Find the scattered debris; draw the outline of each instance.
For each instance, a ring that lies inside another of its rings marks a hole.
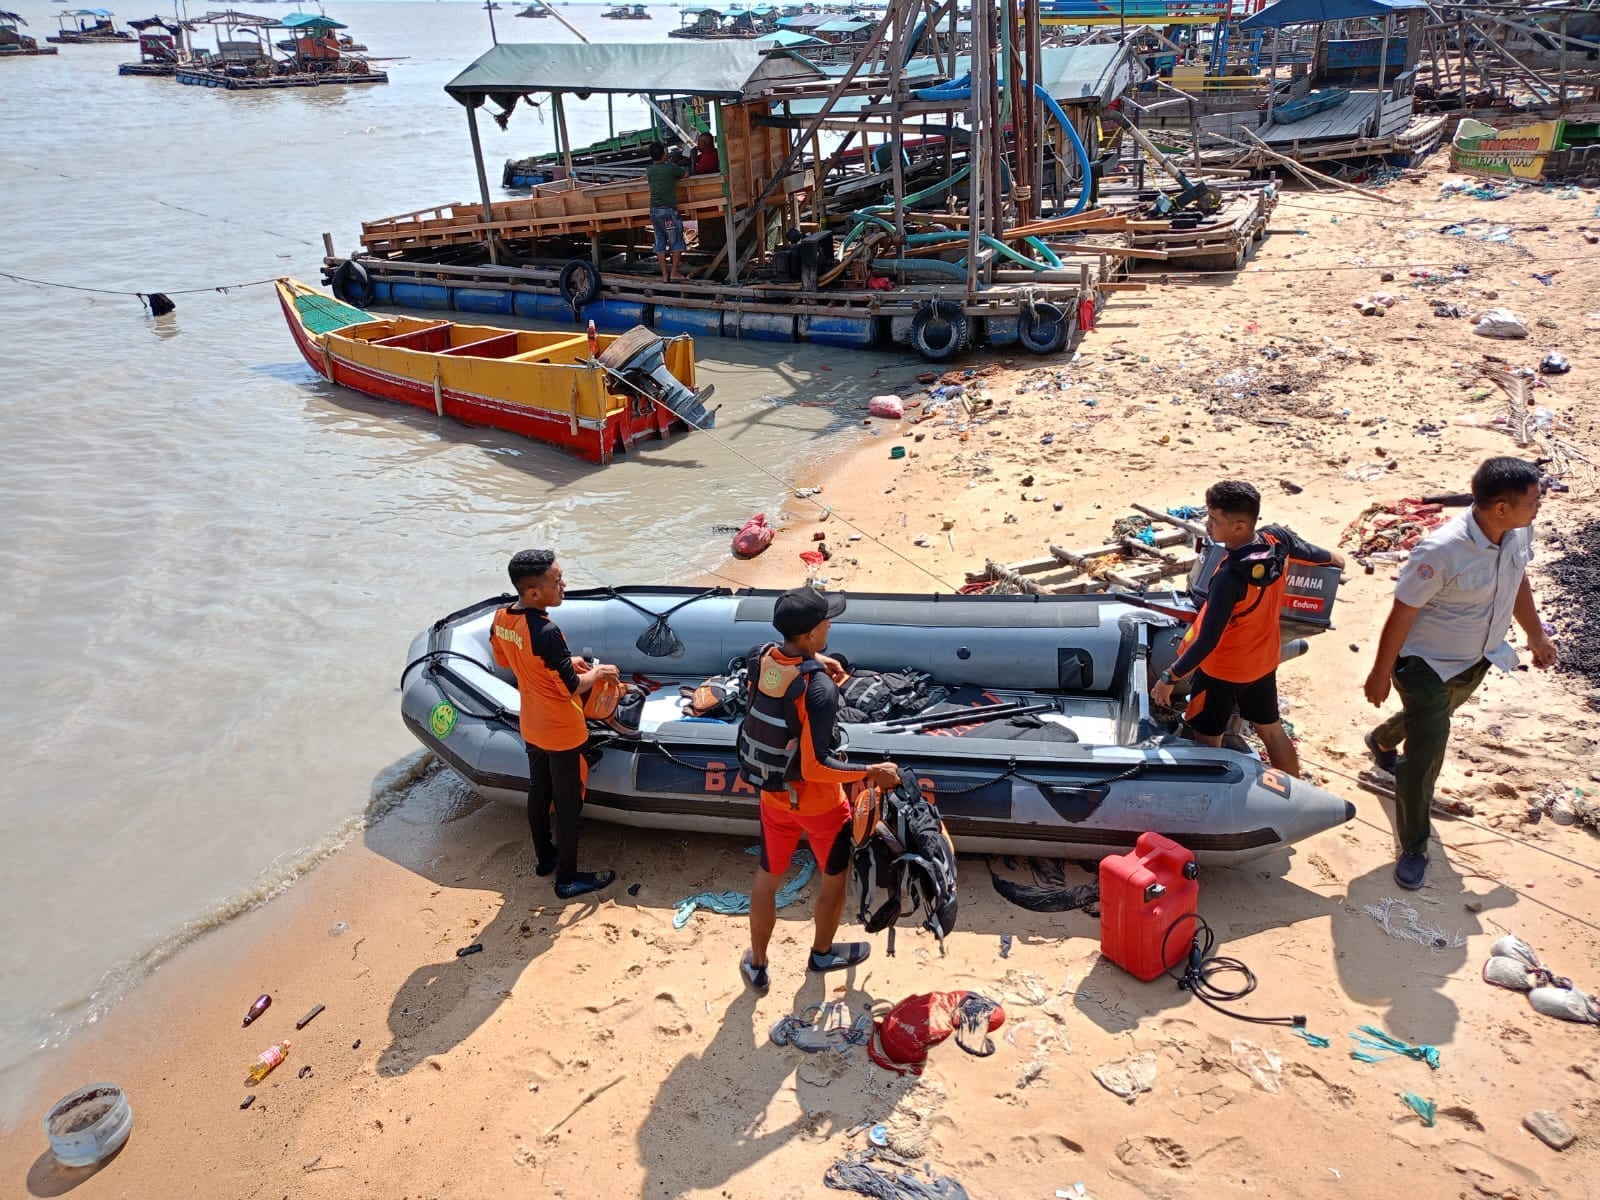
[[[1458,948],[1466,943],[1466,937],[1461,931],[1447,933],[1442,928],[1425,923],[1417,909],[1394,897],[1385,897],[1377,903],[1363,906],[1362,911],[1380,923],[1387,934],[1398,939],[1410,940],[1430,949]]]
[[[1548,1110],[1534,1110],[1525,1115],[1522,1122],[1523,1126],[1551,1148],[1557,1151],[1565,1150],[1576,1141],[1576,1135],[1559,1114]]]
[[[1139,1094],[1151,1091],[1156,1077],[1156,1059],[1153,1052],[1146,1051],[1131,1058],[1095,1066],[1092,1072],[1097,1081],[1109,1091],[1131,1104]]]
[[[1521,339],[1529,336],[1529,328],[1508,309],[1497,307],[1489,310],[1481,316],[1474,328],[1473,332],[1481,336],[1503,339]]]

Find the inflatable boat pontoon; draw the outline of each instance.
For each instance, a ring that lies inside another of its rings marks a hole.
[[[833,624],[829,648],[859,668],[924,670],[952,691],[947,701],[920,720],[844,725],[846,758],[861,763],[890,759],[917,776],[961,851],[1091,859],[1127,851],[1143,831],[1157,830],[1192,849],[1203,862],[1228,864],[1257,857],[1350,820],[1355,806],[1317,787],[1268,768],[1252,755],[1181,740],[1150,718],[1149,683],[1173,659],[1181,628],[1175,620],[1110,596],[998,596],[851,594],[846,612]],[[571,591],[553,614],[574,653],[661,684],[646,701],[637,738],[596,730],[585,812],[591,818],[640,827],[755,835],[758,796],[737,774],[734,722],[691,717],[683,709],[678,684],[698,684],[775,636],[770,623],[777,591],[646,587]],[[502,595],[438,620],[414,641],[402,677],[402,713],[413,734],[487,797],[525,803],[528,767],[518,727],[519,696],[513,677],[494,665],[487,639],[495,610],[513,599]],[[681,650],[674,658],[646,656],[636,643],[662,613]]]

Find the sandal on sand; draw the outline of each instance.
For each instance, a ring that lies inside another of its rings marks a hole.
[[[752,961],[751,955],[747,952],[741,961],[741,973],[747,985],[759,993],[765,994],[770,986],[770,979],[767,965],[755,966]]]
[[[870,956],[871,948],[869,944],[864,942],[850,942],[846,943],[835,943],[825,952],[811,951],[808,961],[807,970],[814,973],[822,973],[851,967],[865,961]]]

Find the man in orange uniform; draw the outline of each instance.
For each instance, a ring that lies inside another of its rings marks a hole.
[[[1218,746],[1236,707],[1264,742],[1272,767],[1297,777],[1300,770],[1297,750],[1280,723],[1276,678],[1281,649],[1279,614],[1287,578],[1287,559],[1344,566],[1343,555],[1308,544],[1282,525],[1257,528],[1261,500],[1257,488],[1246,482],[1222,481],[1206,492],[1206,534],[1226,551],[1212,574],[1206,601],[1183,640],[1179,656],[1150,691],[1155,704],[1169,705],[1174,683],[1194,674],[1195,680],[1185,717],[1203,745]]]
[[[773,624],[785,641],[751,657],[751,706],[740,727],[739,748],[742,775],[760,790],[760,859],[750,903],[751,949],[741,964],[748,985],[764,993],[769,986],[768,947],[776,922],[776,892],[803,833],[824,873],[814,910],[814,938],[807,970],[820,973],[853,966],[869,957],[870,947],[866,942],[833,943],[843,913],[852,843],[852,811],[842,785],[867,780],[885,790],[899,785],[899,770],[889,762],[859,768],[842,761],[833,751],[840,702],[837,681],[844,673],[839,664],[823,654],[833,619],[845,610],[845,598],[804,587],[781,594],[774,606]]]
[[[495,613],[490,644],[496,661],[516,675],[520,697],[520,730],[526,745],[530,769],[528,816],[539,876],[555,875],[555,894],[566,900],[607,887],[615,878],[614,871],[581,872],[577,870],[579,834],[587,765],[582,752],[589,736],[581,699],[599,680],[619,678],[616,666],[573,661],[561,630],[550,620],[547,610],[561,604],[565,593],[564,574],[552,550],[523,550],[510,559],[509,574],[519,602]],[[553,837],[551,823],[552,808],[555,820]]]

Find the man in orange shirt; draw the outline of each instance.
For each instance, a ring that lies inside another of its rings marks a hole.
[[[496,613],[491,632],[491,646],[496,662],[515,673],[520,696],[520,730],[526,745],[530,769],[528,816],[539,876],[555,875],[555,893],[564,900],[607,887],[615,878],[614,871],[581,872],[577,870],[579,837],[587,764],[582,754],[589,734],[581,699],[599,680],[619,678],[616,666],[573,661],[560,629],[550,620],[547,610],[561,604],[565,591],[564,574],[551,549],[519,551],[510,561],[509,574],[519,602]]]
[[[1175,684],[1193,674],[1194,682],[1185,716],[1200,743],[1218,747],[1235,711],[1252,724],[1264,744],[1273,767],[1294,777],[1300,774],[1299,756],[1280,719],[1276,675],[1281,653],[1280,612],[1290,558],[1315,564],[1344,565],[1344,555],[1306,543],[1284,526],[1270,525],[1257,528],[1261,499],[1256,487],[1243,481],[1221,481],[1206,491],[1207,535],[1226,551],[1214,570],[1204,605],[1181,643],[1179,656],[1151,688],[1151,700],[1162,706],[1169,705]]]
[[[760,790],[761,849],[750,911],[751,949],[740,966],[749,986],[764,993],[770,985],[767,949],[776,923],[776,892],[803,834],[821,865],[823,877],[814,909],[814,938],[807,970],[818,973],[854,966],[869,957],[871,947],[865,942],[833,943],[843,913],[852,844],[852,811],[842,785],[868,780],[884,790],[899,786],[899,770],[888,761],[858,768],[843,761],[833,751],[840,703],[837,679],[844,675],[838,663],[823,655],[833,618],[844,612],[845,598],[804,587],[781,594],[774,606],[773,624],[785,641],[751,657],[751,706],[740,727],[739,750],[742,776]]]

